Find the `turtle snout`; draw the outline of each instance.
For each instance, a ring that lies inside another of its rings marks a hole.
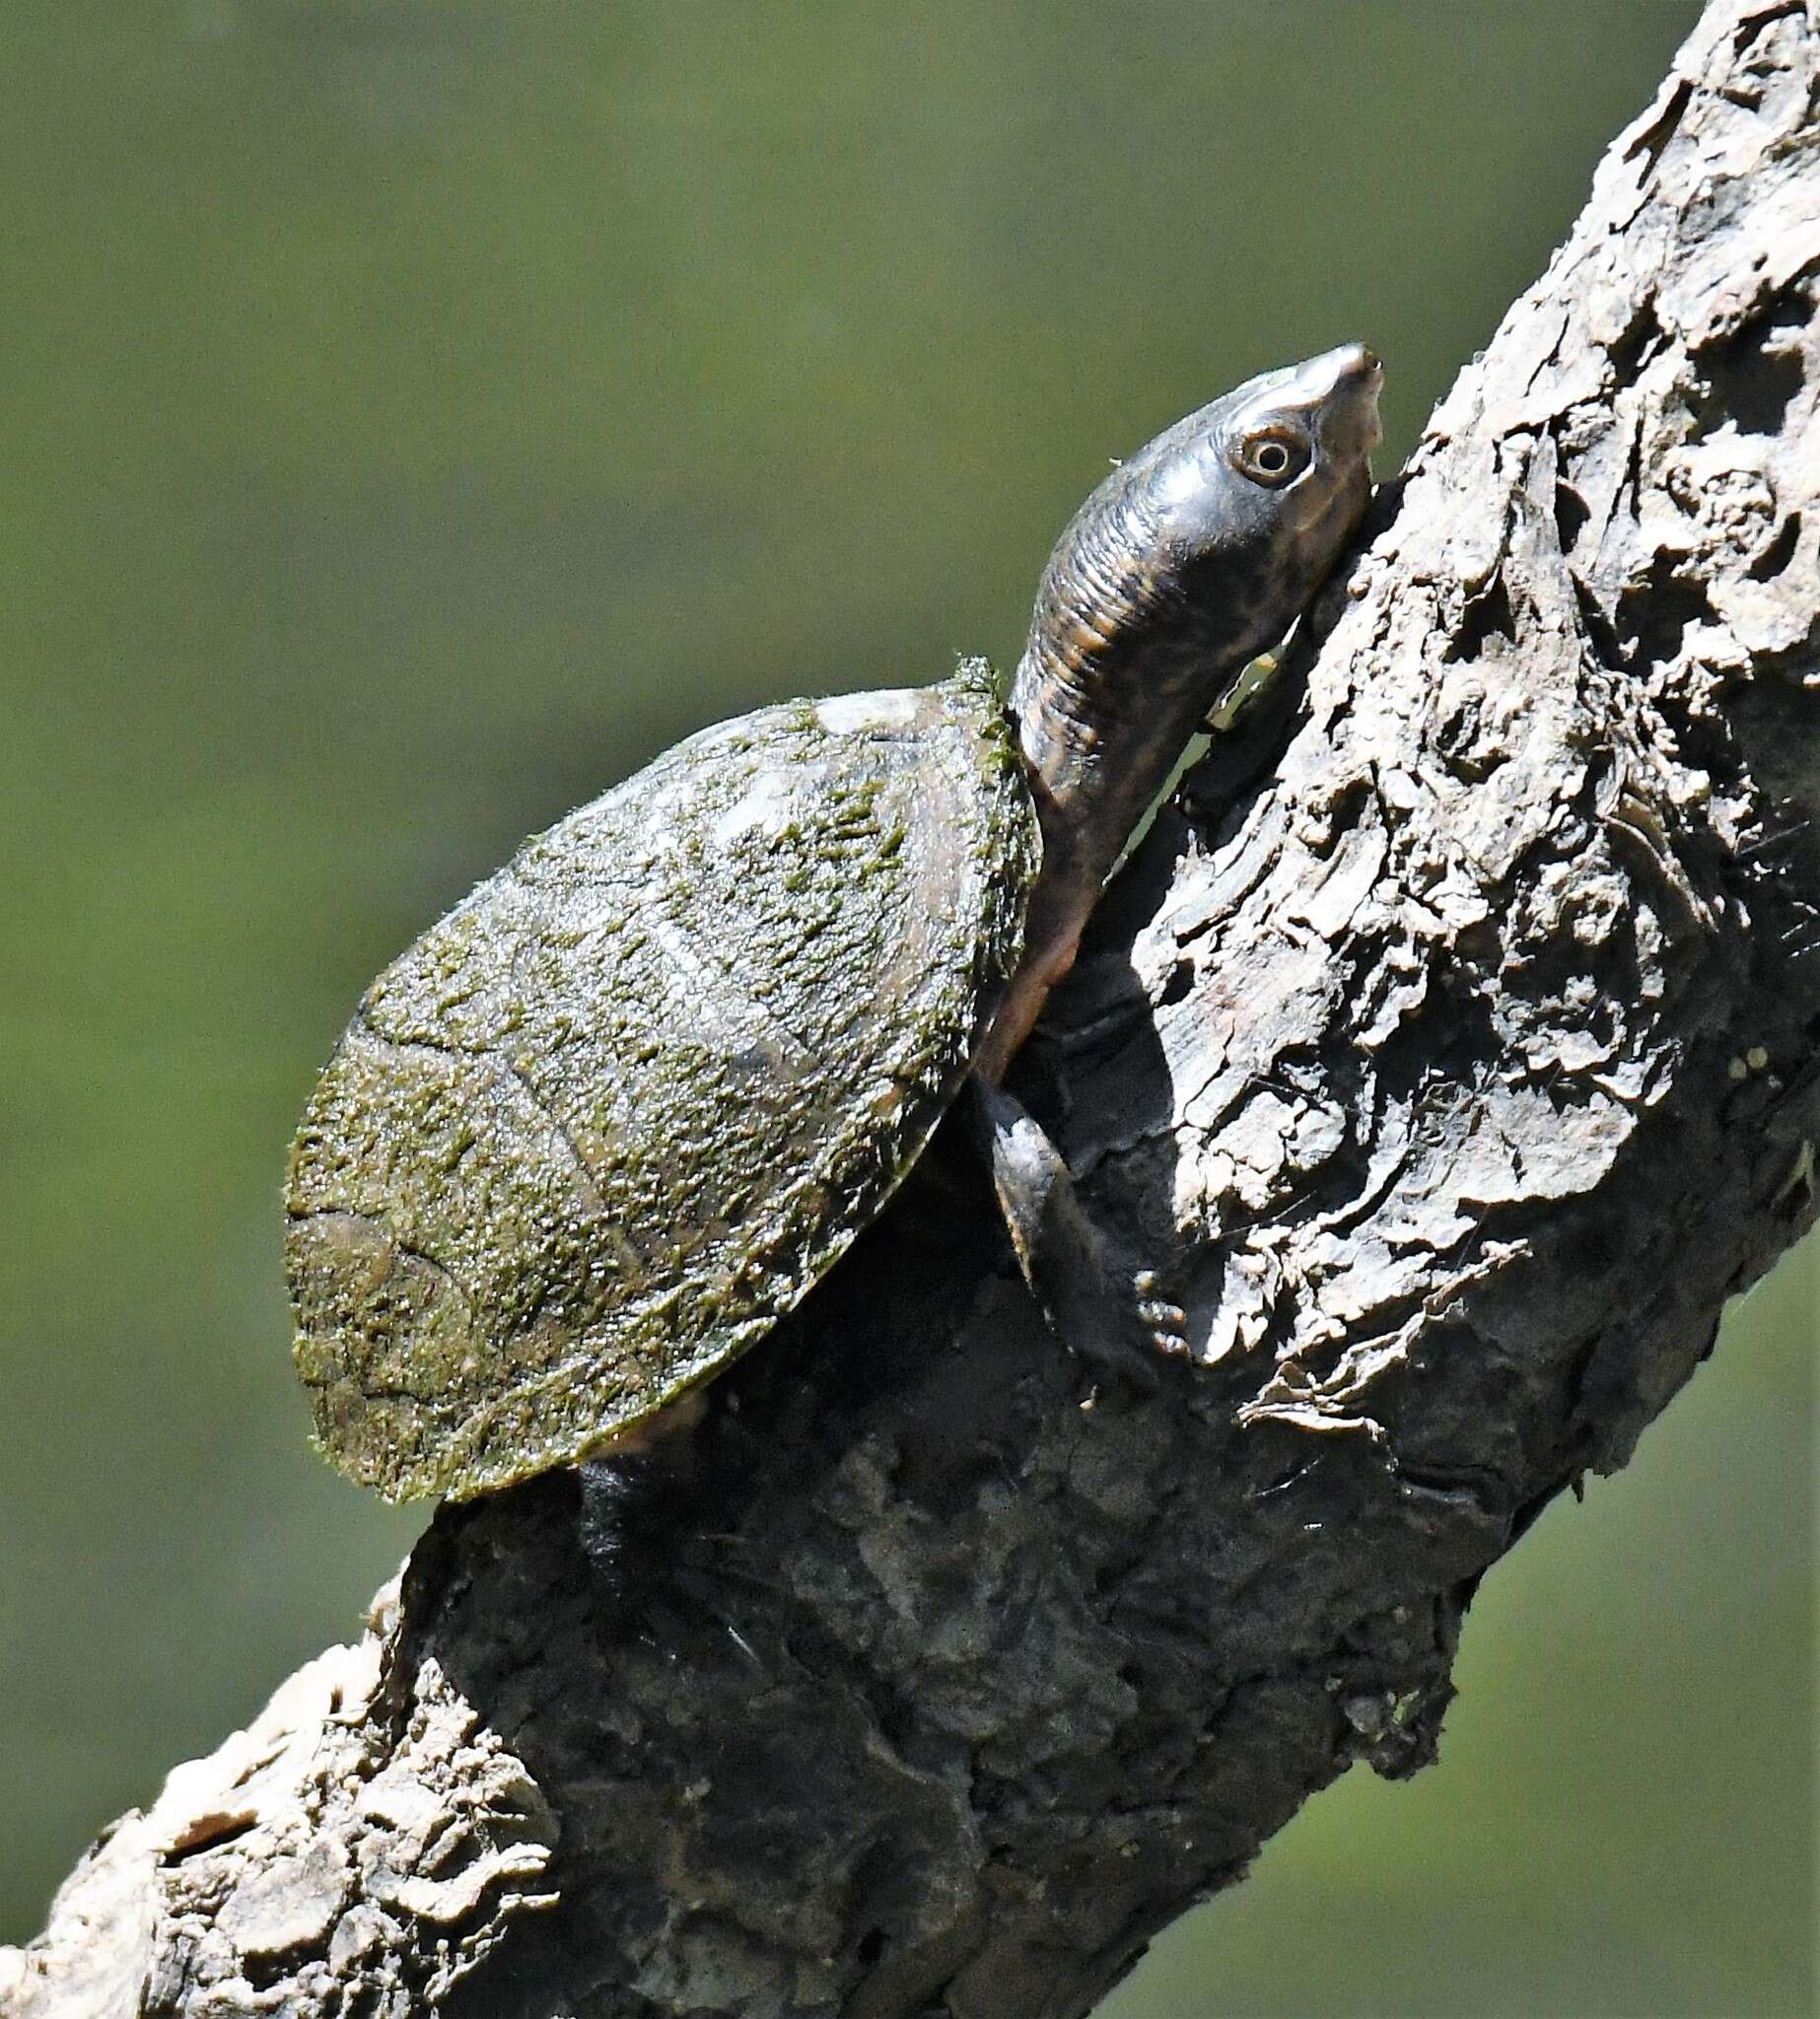
[[[1383,440],[1378,402],[1385,375],[1382,361],[1364,343],[1354,342],[1338,347],[1321,362],[1332,369],[1329,386],[1318,407],[1318,428],[1323,448],[1329,457],[1341,461],[1364,460]]]

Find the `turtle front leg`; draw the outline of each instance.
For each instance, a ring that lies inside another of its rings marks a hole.
[[[1045,868],[1028,901],[1023,954],[1002,997],[973,1058],[974,1079],[996,1087],[1039,1016],[1053,988],[1067,976],[1076,959],[1083,931],[1101,892],[1101,866],[1078,867],[1066,857],[1067,837],[1059,835],[1052,821],[1045,823]]]
[[[970,1122],[991,1173],[995,1193],[1025,1282],[1063,1343],[1106,1375],[1149,1394],[1158,1386],[1157,1355],[1186,1356],[1185,1313],[1157,1294],[1155,1275],[1120,1254],[1117,1241],[1084,1208],[1061,1153],[1038,1122],[1015,1096],[976,1074],[968,1093]]]

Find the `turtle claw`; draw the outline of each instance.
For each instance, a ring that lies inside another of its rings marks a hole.
[[[1183,1358],[1188,1354],[1185,1311],[1161,1295],[1155,1271],[1121,1267],[1113,1241],[1083,1208],[1059,1149],[1021,1103],[999,1087],[975,1079],[971,1112],[1022,1276],[1057,1335],[1100,1374],[1147,1395],[1157,1389],[1159,1357]]]
[[[1157,1295],[1158,1280],[1154,1270],[1144,1269],[1136,1272],[1132,1279],[1137,1315],[1150,1332],[1152,1346],[1159,1353],[1175,1358],[1190,1356],[1186,1330],[1186,1313],[1182,1307]]]

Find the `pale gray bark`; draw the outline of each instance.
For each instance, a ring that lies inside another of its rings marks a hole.
[[[437,1518],[372,1636],[302,1670],[249,1731],[175,1773],[153,1810],[125,1817],[66,1883],[39,1943],[0,1955],[0,2003],[12,2014],[915,2014],[1029,2019],[1085,2013],[1156,1928],[1243,1865],[1303,1799],[1359,1756],[1397,1775],[1431,1758],[1462,1614],[1478,1579],[1541,1506],[1587,1469],[1612,1469],[1709,1348],[1720,1308],[1811,1221],[1820,1110],[1820,852],[1806,823],[1820,795],[1820,26],[1797,0],[1720,0],[1647,112],[1611,150],[1572,239],[1448,397],[1264,718],[1202,771],[1130,868],[1028,1078],[1096,1205],[1155,1259],[1201,1352],[1151,1400],[1097,1399],[1022,1298],[976,1171],[950,1145],[785,1332],[715,1389],[705,1421],[615,1500],[564,1474]]]

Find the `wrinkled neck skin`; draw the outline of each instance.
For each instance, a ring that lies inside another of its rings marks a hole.
[[[1065,870],[1101,882],[1191,738],[1249,661],[1278,635],[1282,588],[1275,569],[1250,581],[1227,582],[1216,606],[1197,598],[1149,524],[1142,494],[1126,496],[1074,531],[1045,574],[1029,639],[1013,683],[1011,707],[1043,827],[1046,882]]]
[[[1024,958],[982,1046],[977,1069],[996,1085],[1048,995],[1072,964],[1083,928],[1115,862],[1189,741],[1252,658],[1281,635],[1281,580],[1231,583],[1216,608],[1199,601],[1148,522],[1144,497],[1136,481],[1071,526],[1042,580],[1030,638],[1012,685],[1011,708],[1041,826],[1045,857],[1026,919]]]

